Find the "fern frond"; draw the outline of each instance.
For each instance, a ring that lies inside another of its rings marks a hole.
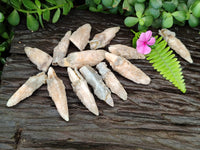
[[[170,50],[170,47],[167,47],[167,42],[160,37],[161,38],[155,37],[156,39],[156,43],[151,47],[152,49],[150,53],[146,55],[145,55],[147,60],[149,60],[149,62],[153,64],[152,66],[165,78],[171,82],[176,87],[182,91],[184,94],[186,91],[186,89],[182,73],[182,69],[181,68],[180,63],[177,59],[173,53],[172,55],[172,50]]]

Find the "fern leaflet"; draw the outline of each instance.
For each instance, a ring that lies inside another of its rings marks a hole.
[[[158,71],[161,75],[172,83],[173,83],[175,87],[176,87],[184,93],[186,92],[186,89],[182,73],[182,68],[181,70],[180,62],[174,56],[176,55],[172,54],[172,50],[170,50],[170,47],[167,47],[167,43],[166,41],[161,38],[163,37],[158,38],[158,36],[156,36],[156,43],[152,46],[151,47],[152,49],[150,53],[146,55],[145,55],[147,60],[149,60],[149,62],[153,64],[154,69]]]

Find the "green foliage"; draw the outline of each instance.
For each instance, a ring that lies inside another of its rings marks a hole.
[[[153,64],[154,69],[158,71],[161,75],[172,83],[173,83],[175,87],[176,87],[184,93],[186,92],[186,89],[182,73],[182,69],[181,68],[180,63],[177,59],[173,53],[172,55],[172,50],[170,50],[170,47],[167,47],[167,42],[160,37],[156,39],[156,43],[151,47],[152,49],[150,53],[146,55],[145,55],[147,60],[149,60],[149,62]]]
[[[181,26],[188,22],[191,27],[195,27],[199,25],[200,23],[199,21],[200,17],[200,1],[198,0],[165,0],[167,1],[161,0],[148,0],[150,1],[142,0],[85,0],[85,7],[83,8],[89,8],[90,11],[97,12],[117,14],[117,13],[126,16],[124,23],[127,27],[138,26],[138,30],[142,30],[146,29],[150,26],[154,27],[155,28],[169,28],[173,26],[174,24],[181,25]]]
[[[133,30],[130,31],[134,34],[134,38],[132,40],[132,45],[135,49],[136,47],[136,43],[139,38],[141,33],[142,33],[142,31],[138,32],[136,32]]]
[[[38,22],[33,15],[29,14],[27,14],[27,26],[29,30],[33,31],[37,31],[39,27],[39,23]]]
[[[44,20],[48,22],[49,22],[51,17],[51,11],[54,11],[54,14],[52,18],[52,23],[56,23],[59,19],[61,14],[61,10],[62,8],[62,13],[63,15],[67,15],[72,7],[73,7],[73,3],[72,0],[47,0],[43,1],[37,0],[9,0],[6,4],[15,9],[8,15],[8,22],[13,26],[15,26],[19,24],[20,22],[20,14],[23,13],[27,16],[27,27],[29,30],[36,31],[39,29],[39,23],[44,28],[43,21]]]
[[[53,16],[52,23],[56,23],[59,19],[61,12],[59,7],[54,14]]]
[[[175,54],[171,53],[174,52],[167,46],[167,42],[161,37],[156,36],[156,41],[154,45],[152,46],[151,47],[151,52],[145,56],[148,61],[153,64],[154,69],[158,71],[164,78],[168,80],[176,87],[182,92],[185,93],[186,91],[186,89],[182,73],[182,68],[181,70],[180,62],[175,58]],[[134,37],[132,40],[132,45],[135,49],[137,47],[136,43],[139,38],[142,31],[138,32],[131,30],[131,32],[133,32],[135,36]]]
[[[14,9],[10,14],[7,19],[10,25],[11,24],[13,26],[14,26],[18,25],[20,21],[20,17],[17,11]]]
[[[17,26],[20,22],[20,17],[24,15],[22,15],[23,13],[26,17],[26,24],[28,29],[32,31],[38,31],[40,25],[43,29],[44,27],[43,21],[47,21],[48,23],[52,18],[52,23],[56,23],[59,19],[61,15],[61,11],[63,15],[67,15],[73,6],[73,0],[42,0],[44,1],[38,0],[2,0],[4,1],[0,1],[0,64],[5,63],[5,51],[9,49],[11,41],[13,37],[13,26]],[[53,16],[50,15],[53,14]]]

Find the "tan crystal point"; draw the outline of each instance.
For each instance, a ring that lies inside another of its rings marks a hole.
[[[80,49],[78,50],[82,50],[80,51],[84,50],[89,40],[90,36],[91,28],[92,28],[90,24],[85,24],[80,27],[74,32],[72,34],[70,38],[70,41],[78,48]]]
[[[80,71],[81,73],[84,77],[88,83],[90,85],[91,85],[94,91],[94,93],[99,99],[104,101],[109,105],[113,107],[114,105],[113,99],[112,99],[110,90],[108,88],[104,83],[101,77],[92,67],[88,66],[84,66],[80,68]]]
[[[126,78],[136,83],[141,84],[149,84],[151,79],[141,70],[124,58],[111,53],[106,52],[105,55],[106,60],[108,61],[113,69]]]
[[[48,71],[47,88],[50,96],[54,102],[56,106],[57,110],[60,115],[64,120],[69,121],[69,116],[68,109],[67,98],[64,84],[62,80],[58,78],[53,68],[51,66]]]
[[[177,38],[176,39],[176,35],[175,32],[173,32],[167,29],[161,29],[163,30],[159,30],[159,34],[163,37],[168,44],[169,46],[170,47],[178,54],[183,58],[190,63],[193,63],[193,60],[192,59],[189,51],[181,41]]]
[[[69,39],[71,35],[71,31],[68,31],[58,44],[54,49],[53,54],[53,60],[52,64],[54,65],[58,65],[56,64],[63,59],[66,55],[68,50],[69,44],[70,43]]]
[[[101,75],[103,79],[106,84],[110,89],[110,90],[121,98],[121,99],[126,100],[127,100],[127,93],[119,81],[116,77],[111,71],[111,70],[107,68],[107,66],[105,62],[100,62],[102,63],[99,63],[96,67]]]
[[[136,49],[135,48],[120,44],[116,44],[114,45],[110,45],[108,48],[110,52],[116,55],[123,57],[127,59],[145,59],[145,56],[142,54],[138,53]]]
[[[25,47],[25,52],[28,57],[29,58],[31,62],[35,64],[39,70],[46,72],[48,69],[52,61],[52,57],[48,54],[41,50],[37,48]]]
[[[85,50],[87,51],[76,52],[70,53],[68,56],[58,63],[60,65],[58,66],[66,67],[79,68],[83,66],[88,65],[93,66],[97,64],[103,60],[105,59],[105,52],[107,51],[101,50]]]
[[[70,80],[72,82],[71,86],[72,85],[74,91],[80,100],[86,108],[94,114],[98,116],[99,114],[99,112],[93,95],[90,91],[88,85],[86,81],[77,70],[77,69],[74,70],[69,67],[67,68],[69,69],[67,69]]]
[[[90,49],[96,49],[105,47],[106,45],[110,43],[110,42],[116,35],[116,34],[120,29],[120,27],[113,27],[111,28],[105,29],[103,32],[96,34],[93,38],[89,43],[90,43]]]
[[[41,72],[36,75],[31,77],[16,91],[11,97],[8,101],[7,103],[7,107],[11,107],[19,103],[19,102],[32,95],[34,91],[35,91],[45,83],[46,81],[47,76],[46,76],[44,72]]]

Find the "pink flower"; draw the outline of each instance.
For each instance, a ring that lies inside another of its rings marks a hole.
[[[144,32],[146,33],[141,33],[141,34],[138,40],[137,41],[137,46],[136,48],[139,53],[144,54],[149,54],[151,51],[151,47],[150,49],[149,45],[153,45],[155,43],[155,39],[156,38],[152,37],[152,31],[148,30],[150,31]]]

